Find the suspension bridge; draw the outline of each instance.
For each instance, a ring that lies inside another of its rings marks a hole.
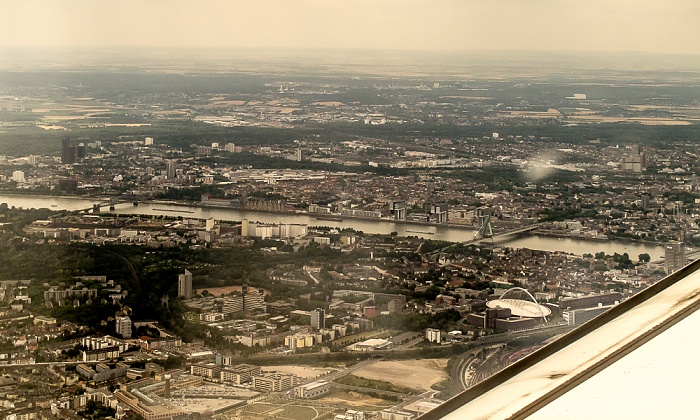
[[[482,242],[488,240],[494,241],[495,238],[522,233],[538,229],[543,223],[537,223],[512,229],[511,229],[494,234],[491,222],[491,216],[487,216],[482,224],[472,239],[463,243],[468,245]]]

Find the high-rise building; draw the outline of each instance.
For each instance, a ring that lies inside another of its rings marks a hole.
[[[151,137],[145,137],[144,144],[148,146],[149,145],[153,145],[154,143],[154,139]]]
[[[12,180],[18,183],[22,183],[26,182],[25,175],[23,171],[15,170],[12,174]]]
[[[325,328],[325,311],[322,309],[316,309],[312,311],[311,312],[311,325],[313,328],[318,329]]]
[[[131,338],[132,330],[132,322],[128,316],[117,316],[116,319],[115,329],[117,334],[120,334],[124,339]]]
[[[686,265],[685,245],[683,242],[675,241],[667,244],[665,248],[665,266],[667,274],[671,274]]]
[[[430,214],[429,216],[431,221],[435,223],[448,223],[448,204],[436,204],[430,206]]]
[[[192,273],[187,270],[185,270],[184,274],[178,274],[178,296],[181,296],[187,299],[191,298],[193,294],[192,285]]]
[[[441,343],[442,339],[441,335],[441,330],[437,329],[429,328],[427,328],[425,334],[426,334],[426,338],[429,342],[440,343]]]
[[[390,212],[394,217],[394,219],[399,220],[405,220],[407,213],[407,206],[406,201],[397,201],[392,203],[390,207]]]
[[[235,153],[236,150],[235,145],[234,143],[227,143],[225,147],[225,151],[233,153]]]
[[[86,155],[86,146],[82,143],[79,144],[79,145],[75,147],[75,159],[79,161],[81,161],[85,159]]]
[[[175,162],[170,160],[166,162],[166,178],[169,179],[176,179],[176,175]]]
[[[165,398],[170,398],[171,396],[171,374],[165,374],[164,377],[165,382],[164,387],[164,394],[163,394]]]
[[[639,145],[627,145],[628,154],[622,158],[621,165],[621,169],[625,171],[630,171],[639,173],[645,171],[647,166],[647,158],[646,154],[642,151]]]
[[[75,147],[70,145],[70,139],[66,136],[62,141],[62,145],[61,162],[64,164],[70,164],[75,163],[75,159],[76,153]]]

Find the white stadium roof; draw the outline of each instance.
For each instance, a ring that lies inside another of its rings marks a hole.
[[[518,299],[498,299],[487,302],[487,306],[490,308],[506,308],[511,310],[511,315],[516,316],[534,318],[539,318],[548,316],[551,314],[551,310],[545,306],[529,301]]]

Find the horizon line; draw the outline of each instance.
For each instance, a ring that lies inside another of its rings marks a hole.
[[[64,50],[87,51],[130,50],[136,51],[157,50],[206,51],[256,51],[279,52],[296,51],[319,52],[394,52],[417,53],[480,53],[484,54],[519,53],[588,55],[595,54],[605,55],[624,54],[649,55],[700,57],[700,53],[682,52],[667,52],[636,50],[589,50],[535,49],[447,49],[385,48],[333,47],[272,47],[216,46],[212,47],[194,46],[120,45],[107,45],[103,46],[89,45],[72,45],[50,46],[42,45],[14,46],[0,45],[0,51],[55,51]]]

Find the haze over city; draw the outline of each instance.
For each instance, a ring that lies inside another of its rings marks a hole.
[[[514,51],[519,50],[554,51],[630,51],[672,54],[700,54],[700,32],[697,28],[700,4],[692,0],[653,1],[611,0],[574,1],[570,0],[447,0],[443,1],[407,0],[372,1],[368,0],[231,1],[215,0],[196,1],[172,0],[101,2],[86,0],[29,0],[3,3],[3,24],[0,28],[0,47],[22,48],[31,47],[138,47],[229,48],[365,49]]]

